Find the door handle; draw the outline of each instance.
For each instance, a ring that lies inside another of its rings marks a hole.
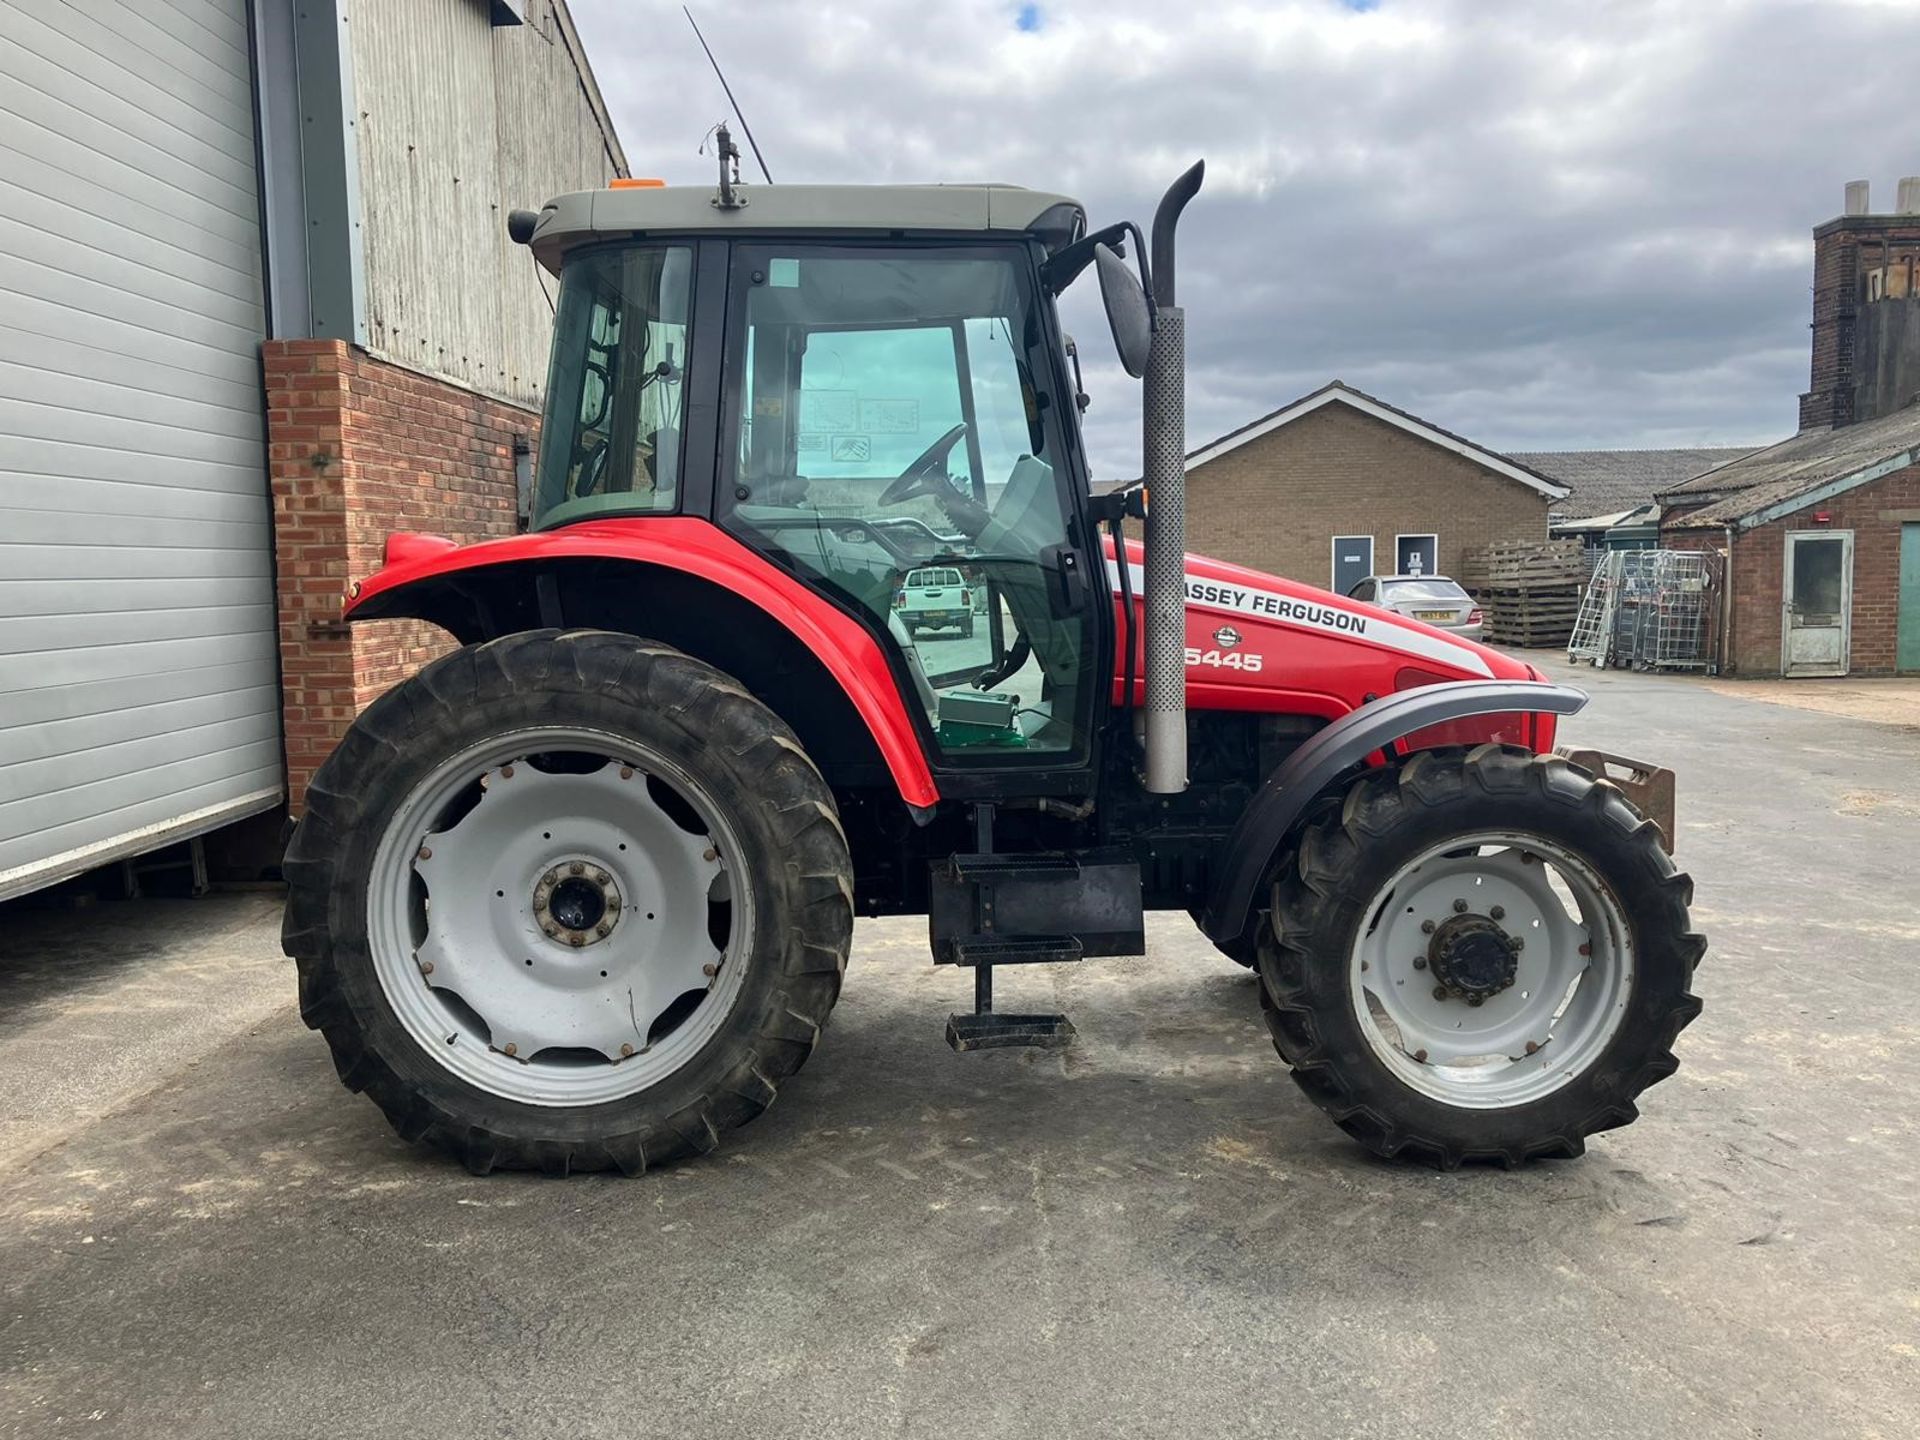
[[[1042,555],[1042,564],[1054,581],[1049,587],[1049,605],[1056,618],[1080,613],[1087,604],[1087,581],[1076,551],[1065,545],[1055,545],[1047,548]]]

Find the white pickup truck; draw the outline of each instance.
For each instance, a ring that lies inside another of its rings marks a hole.
[[[956,629],[962,639],[971,638],[974,632],[973,593],[959,569],[950,567],[927,567],[910,571],[894,596],[894,607],[911,638],[924,630]]]

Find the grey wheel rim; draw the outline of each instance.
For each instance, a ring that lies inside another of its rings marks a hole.
[[[1557,842],[1538,835],[1491,831],[1461,835],[1429,848],[1400,868],[1374,898],[1350,958],[1350,990],[1356,1016],[1372,1050],[1402,1082],[1430,1098],[1468,1109],[1510,1108],[1545,1098],[1597,1063],[1624,1022],[1635,979],[1631,931],[1617,898],[1588,862]]]
[[[426,1056],[467,1083],[505,1099],[543,1106],[585,1106],[621,1099],[656,1085],[685,1066],[717,1033],[741,991],[753,904],[734,832],[706,789],[680,766],[626,737],[587,729],[554,727],[508,732],[466,750],[437,766],[399,804],[375,852],[368,889],[368,938],[376,976],[397,1019]]]

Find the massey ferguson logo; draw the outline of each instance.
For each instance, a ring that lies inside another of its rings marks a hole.
[[[1212,637],[1216,644],[1224,648],[1231,648],[1240,644],[1242,639],[1240,632],[1230,625],[1223,625],[1214,631]]]

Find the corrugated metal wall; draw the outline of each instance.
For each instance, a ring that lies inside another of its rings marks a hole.
[[[506,239],[504,218],[513,208],[539,208],[555,190],[600,188],[617,171],[551,0],[528,0],[525,26],[491,27],[485,0],[411,0],[378,7],[378,23],[351,26],[358,118],[369,347],[378,354],[519,403],[538,406],[544,387],[552,315],[527,251]],[[449,253],[465,257],[458,267],[443,263]]]
[[[246,1],[0,0],[0,896],[27,889],[98,858],[274,803],[282,783],[269,519],[257,347],[264,333],[257,187]]]

